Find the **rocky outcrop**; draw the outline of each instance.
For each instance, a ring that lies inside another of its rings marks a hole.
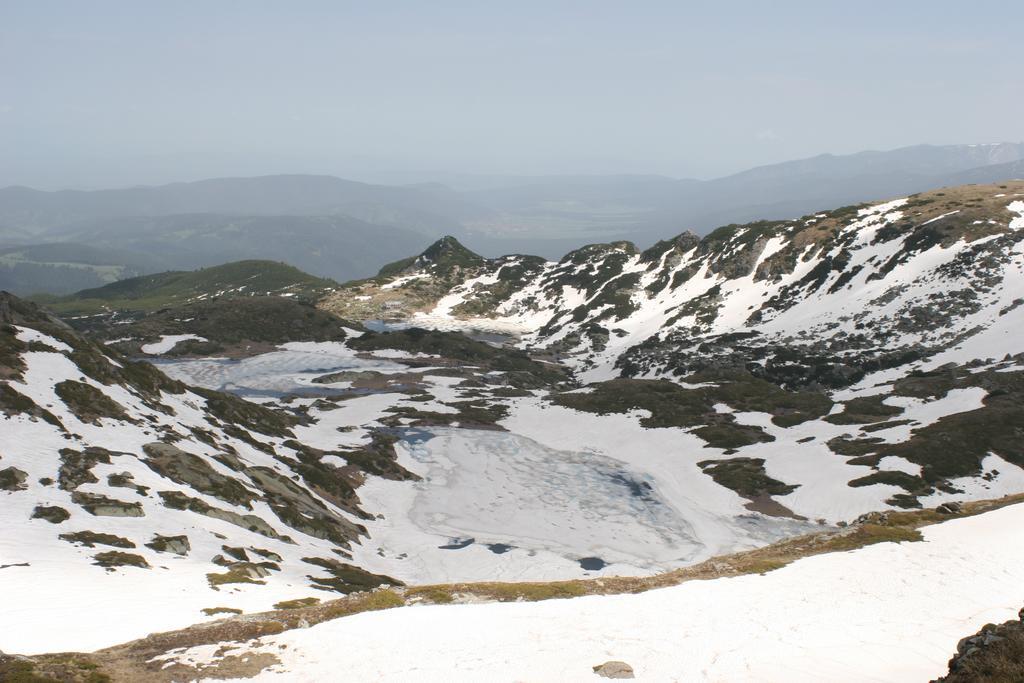
[[[15,467],[0,468],[0,490],[13,491],[18,491],[26,489],[27,473]]]
[[[1001,624],[986,624],[975,634],[964,638],[959,641],[956,654],[950,659],[948,674],[935,680],[931,683],[1009,683],[1024,681],[1024,609],[1020,609],[1018,620],[1008,621]]]

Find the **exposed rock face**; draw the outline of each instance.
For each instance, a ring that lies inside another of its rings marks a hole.
[[[184,535],[174,536],[162,536],[157,533],[153,538],[146,546],[160,552],[172,553],[177,555],[186,556],[191,549],[188,537]]]
[[[17,491],[26,489],[27,472],[14,467],[0,468],[0,490],[13,491]]]
[[[35,507],[32,516],[33,519],[42,519],[54,524],[60,524],[71,517],[67,510],[58,506],[45,506],[41,505]]]
[[[143,517],[145,513],[140,503],[117,500],[100,494],[93,494],[76,491],[72,495],[72,501],[80,506],[87,512],[96,516],[123,517]]]

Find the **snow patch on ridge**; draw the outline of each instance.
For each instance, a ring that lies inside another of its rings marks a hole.
[[[202,342],[208,341],[206,338],[192,334],[181,334],[177,335],[162,335],[159,341],[147,344],[141,347],[142,352],[149,355],[161,355],[170,351],[180,342],[188,340],[194,340]]]

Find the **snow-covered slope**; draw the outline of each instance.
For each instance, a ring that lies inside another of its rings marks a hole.
[[[476,327],[521,333],[523,346],[557,352],[592,381],[617,376],[679,376],[710,366],[742,367],[787,386],[846,386],[876,368],[899,365],[955,346],[988,330],[1000,330],[988,358],[1015,351],[1008,330],[1021,329],[1020,295],[1024,275],[1024,181],[997,185],[948,188],[874,205],[848,207],[799,219],[723,227],[701,240],[688,233],[640,252],[628,242],[589,246],[570,253],[557,263],[518,255],[489,260],[463,258],[438,277],[430,260],[408,260],[399,271],[343,288],[325,299],[324,307],[356,319],[406,317],[418,325],[448,329]]]
[[[360,507],[354,488],[368,476],[359,460],[364,432],[352,434],[351,464],[336,450],[334,465],[323,453],[295,440],[297,431],[316,429],[315,421],[301,413],[260,406],[230,395],[188,386],[81,337],[33,306],[3,293],[0,297],[0,521],[0,579],[4,649],[26,645],[13,635],[41,640],[28,647],[46,648],[47,629],[15,629],[29,614],[95,637],[106,643],[140,635],[139,630],[183,626],[203,618],[205,610],[228,606],[236,610],[268,609],[277,601],[396,582],[384,576],[374,576],[350,564],[352,546],[367,534],[363,523],[372,516]],[[376,475],[399,478],[414,476],[394,464],[374,468]],[[96,615],[111,621],[104,629],[90,631],[85,624]],[[387,449],[376,454],[387,461]]]
[[[807,558],[766,574],[689,582],[636,595],[593,596],[541,602],[415,606],[356,615],[240,644],[218,643],[170,652],[159,660],[213,670],[227,657],[268,656],[267,668],[252,680],[329,680],[342,670],[347,679],[365,681],[599,681],[592,669],[610,660],[626,662],[640,681],[787,681],[884,682],[925,681],[942,674],[959,638],[986,623],[1012,618],[1024,600],[1024,544],[1018,543],[1018,531],[1024,520],[1024,504],[923,528],[924,542],[884,543],[852,551]]]

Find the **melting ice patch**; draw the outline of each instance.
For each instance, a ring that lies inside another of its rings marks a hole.
[[[684,557],[698,545],[688,524],[670,504],[660,498],[644,475],[624,469],[618,462],[596,454],[552,451],[525,437],[503,432],[437,429],[433,439],[406,442],[411,456],[426,467],[424,481],[417,484],[418,493],[409,516],[424,531],[455,537],[470,537],[489,542],[504,542],[536,550],[548,550],[571,556],[630,559],[647,555],[665,560]]]
[[[322,375],[346,369],[386,372],[406,370],[405,366],[392,362],[357,358],[354,352],[339,344],[309,344],[281,350],[239,360],[219,359],[205,359],[174,361],[155,361],[159,368],[172,378],[205,388],[231,392],[246,397],[279,397],[285,394],[326,394],[337,393],[336,389],[313,383],[313,379]]]
[[[162,335],[159,341],[141,346],[142,353],[153,355],[161,355],[170,351],[180,342],[188,340],[194,340],[204,342],[208,340],[206,338],[192,334],[182,334],[178,335]]]
[[[536,580],[577,577],[608,567],[608,574],[645,574],[701,561],[709,550],[686,510],[685,501],[674,501],[659,488],[654,477],[621,461],[590,451],[563,451],[550,448],[524,436],[508,432],[446,428],[408,431],[399,445],[401,462],[423,478],[417,482],[368,482],[359,493],[367,508],[382,512],[385,519],[367,524],[371,539],[358,560],[398,578],[414,582],[511,579]],[[762,543],[807,529],[800,521],[727,514],[715,526],[742,546],[759,537]]]

